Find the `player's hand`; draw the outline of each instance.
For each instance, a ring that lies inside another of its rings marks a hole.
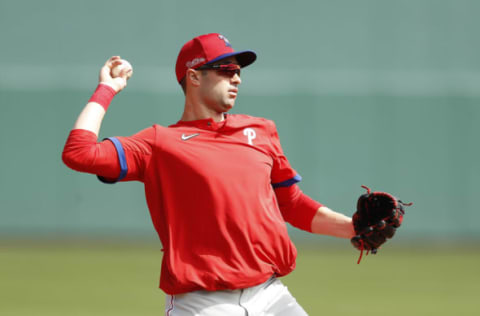
[[[107,60],[103,67],[101,68],[99,78],[99,83],[108,85],[114,89],[118,93],[126,87],[127,83],[127,74],[128,70],[124,69],[120,72],[120,76],[113,78],[111,75],[111,70],[115,67],[121,64],[121,56],[113,56]]]

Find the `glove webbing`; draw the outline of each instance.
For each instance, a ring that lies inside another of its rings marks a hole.
[[[360,264],[362,258],[365,247],[364,244],[364,242],[361,238],[360,243],[360,254],[357,264]],[[405,203],[400,200],[395,199],[396,201],[396,203],[398,203],[404,206],[410,206],[414,204],[412,202],[408,203]],[[367,194],[369,194],[371,193],[371,189],[368,187],[364,185],[361,186],[361,187],[367,190]],[[374,248],[370,251],[372,251],[372,254],[376,254],[378,249],[376,248]],[[402,213],[403,216],[404,212],[402,209],[397,209]],[[366,256],[369,254],[370,250],[367,250],[366,255]],[[387,217],[382,220],[383,221],[389,218],[390,217]],[[385,193],[389,195],[391,194]]]

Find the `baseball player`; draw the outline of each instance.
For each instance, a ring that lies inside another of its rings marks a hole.
[[[111,70],[120,63],[120,56],[111,57],[101,69],[98,87],[77,120],[67,139],[62,156],[64,163],[74,170],[96,174],[103,182],[132,181],[144,182],[146,199],[153,223],[163,247],[160,287],[167,294],[165,316],[194,315],[222,316],[267,315],[286,316],[307,315],[279,279],[294,270],[297,251],[288,235],[285,221],[304,231],[351,239],[355,234],[351,218],[331,210],[304,194],[296,184],[302,179],[289,163],[282,150],[274,122],[263,118],[226,113],[235,106],[241,82],[241,70],[255,61],[257,55],[252,51],[235,51],[224,36],[213,33],[199,36],[187,42],[180,50],[176,64],[176,79],[184,91],[185,99],[183,114],[178,122],[169,126],[153,125],[129,137],[112,137],[98,143],[97,138],[102,120],[114,96],[127,86],[128,70],[122,71],[118,77],[111,77]]]

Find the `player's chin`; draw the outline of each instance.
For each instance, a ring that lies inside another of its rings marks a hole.
[[[229,99],[228,101],[227,99],[225,103],[224,101],[223,107],[225,111],[228,111],[234,107],[235,103],[235,99]]]

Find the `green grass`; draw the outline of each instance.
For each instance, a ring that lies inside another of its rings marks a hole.
[[[377,255],[364,257],[360,265],[356,265],[357,253],[348,247],[341,250],[331,248],[300,248],[297,269],[282,280],[310,315],[390,315],[473,315],[478,313],[480,292],[480,250],[476,248],[452,250],[455,248],[429,250],[425,247],[413,249],[386,247]],[[0,315],[12,316],[19,315],[51,316],[62,315],[163,315],[164,299],[163,293],[157,288],[159,275],[161,256],[158,245],[131,245],[117,246],[105,243],[71,244],[11,244],[0,246]]]

